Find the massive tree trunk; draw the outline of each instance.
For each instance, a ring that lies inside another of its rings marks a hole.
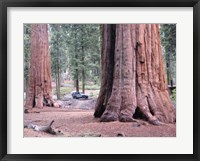
[[[118,120],[124,122],[134,121],[133,114],[135,118],[140,112],[151,124],[171,123],[175,122],[175,111],[167,89],[167,84],[165,76],[164,65],[162,57],[160,40],[159,25],[155,24],[119,24],[115,25],[103,25],[103,47],[101,60],[102,64],[102,72],[101,87],[98,99],[96,104],[94,116],[97,117],[101,117],[101,121],[109,122]]]
[[[30,67],[29,74],[28,91],[28,95],[27,95],[25,107],[28,109],[30,109],[34,107],[42,108],[44,106],[52,106],[59,107],[59,106],[52,98],[51,76],[51,70],[49,49],[48,34],[48,29],[47,24],[34,24],[30,27],[32,27],[31,36],[31,52]]]

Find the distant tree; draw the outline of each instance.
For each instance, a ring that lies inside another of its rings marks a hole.
[[[30,58],[30,45],[31,29],[31,25],[29,24],[25,24],[24,27],[24,92],[26,92],[28,88],[28,80],[29,74]]]
[[[88,29],[86,30],[87,32],[86,36],[88,36],[87,53],[87,63],[88,61],[87,68],[89,69],[88,74],[89,79],[95,83],[95,84],[99,84],[100,76],[100,62],[101,44],[101,34],[100,25],[92,24],[90,25],[88,25]]]
[[[81,73],[82,81],[82,91],[84,94],[85,90],[85,84],[86,74],[93,82],[98,83],[96,82],[99,78],[99,73],[100,59],[100,34],[99,25],[90,24],[86,24],[84,25],[80,25],[81,47],[81,54],[80,52],[81,58],[81,67],[82,75]],[[96,78],[97,76],[98,78]]]
[[[78,43],[80,43],[80,39],[78,39],[77,34],[78,36],[78,31],[77,24],[66,24],[68,25],[63,25],[63,27],[65,31],[65,36],[66,48],[68,56],[67,59],[67,66],[69,73],[74,81],[74,85],[76,89],[76,91],[79,91],[79,74],[80,68],[79,70],[80,59],[78,51]]]
[[[28,89],[26,101],[25,108],[30,109],[34,107],[42,108],[44,106],[52,106],[59,107],[59,106],[52,98],[51,76],[51,67],[49,49],[48,31],[48,27],[47,24],[32,24],[31,27],[31,50],[30,61],[29,78],[28,85]]]
[[[80,28],[81,36],[81,44],[80,42],[81,48],[81,63],[82,67],[81,71],[82,77],[82,93],[85,93],[85,36],[84,38],[85,34],[84,29],[83,27]]]
[[[163,47],[164,57],[166,65],[167,77],[168,85],[169,83],[172,87],[174,85],[174,81],[176,78],[176,24],[162,24],[160,29],[161,31],[161,43]]]
[[[95,77],[99,77],[100,55],[100,31],[99,26],[101,25],[87,24],[73,24],[71,25],[64,25],[68,34],[66,34],[67,47],[67,51],[69,55],[68,60],[68,68],[71,75],[75,82],[76,91],[79,91],[79,82],[81,79],[82,83],[82,90],[83,94],[85,92],[85,88],[86,80],[95,80]]]
[[[51,66],[52,74],[56,81],[56,88],[57,98],[60,99],[60,94],[61,80],[61,76],[62,72],[66,69],[67,57],[66,50],[66,46],[64,34],[65,34],[63,27],[61,24],[51,24],[50,27],[50,46],[51,62]]]
[[[102,70],[101,87],[98,99],[96,104],[94,116],[101,118],[101,121],[106,122],[120,120],[118,121],[127,122],[134,121],[133,114],[135,118],[138,113],[142,113],[151,124],[160,125],[162,122],[167,123],[171,123],[175,122],[176,116],[174,107],[169,95],[167,85],[161,47],[160,38],[159,25],[155,24],[105,24],[103,27],[103,46],[101,59]]]

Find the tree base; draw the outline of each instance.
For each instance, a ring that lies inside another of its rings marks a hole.
[[[29,110],[33,108],[42,108],[47,106],[50,107],[60,108],[62,106],[54,100],[48,95],[47,96],[33,97],[29,97],[27,101],[26,102],[25,106],[26,110]]]
[[[167,84],[165,76],[165,72],[160,41],[159,24],[119,24],[115,25],[109,24],[105,24],[103,27],[103,36],[102,61],[102,75],[100,93],[95,108],[94,117],[101,117],[101,121],[108,122],[118,120],[122,122],[134,122],[133,116],[137,108],[143,116],[144,115],[146,120],[151,124],[156,125],[161,125],[164,123],[174,123],[176,120],[176,112],[168,92]]]

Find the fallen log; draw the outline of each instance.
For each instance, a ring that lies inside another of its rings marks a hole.
[[[45,126],[41,126],[30,123],[29,124],[24,126],[24,128],[33,129],[35,131],[40,131],[48,133],[53,135],[62,134],[60,130],[59,130],[56,132],[52,127],[53,122],[54,124],[54,120],[52,120],[50,124]]]

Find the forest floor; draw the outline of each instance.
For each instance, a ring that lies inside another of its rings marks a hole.
[[[135,123],[131,122],[127,123],[123,123],[118,121],[112,122],[102,122],[98,119],[93,117],[94,110],[94,106],[96,101],[95,99],[81,100],[74,100],[72,99],[67,101],[67,106],[63,106],[62,108],[46,107],[39,109],[35,108],[33,113],[24,113],[24,124],[26,125],[30,123],[40,126],[47,125],[53,120],[55,121],[51,127],[57,131],[61,131],[60,135],[53,135],[45,132],[41,132],[35,131],[31,129],[24,128],[24,137],[115,137],[119,136],[130,137],[176,137],[176,124],[168,124],[160,126],[157,126],[146,123],[148,122],[140,121],[143,123],[139,126],[135,126]]]

